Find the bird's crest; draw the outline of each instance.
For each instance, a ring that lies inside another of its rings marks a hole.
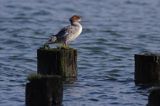
[[[73,15],[70,19],[70,21],[75,22],[73,21],[77,21],[81,19],[81,17],[77,15]]]

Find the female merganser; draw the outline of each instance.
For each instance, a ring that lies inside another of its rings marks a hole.
[[[81,34],[82,30],[82,26],[79,22],[81,21],[81,17],[76,15],[72,16],[69,20],[71,24],[71,25],[65,27],[60,30],[56,35],[52,35],[51,37],[46,44],[61,43],[66,46],[68,45],[68,42],[70,42],[74,40]]]

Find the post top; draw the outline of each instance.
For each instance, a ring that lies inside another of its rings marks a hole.
[[[160,54],[160,53],[154,52],[144,52],[142,53],[136,54],[134,55],[145,56],[150,56],[157,57],[158,56],[159,58]]]
[[[75,51],[77,49],[71,48],[47,48],[41,47],[37,50],[48,51]]]

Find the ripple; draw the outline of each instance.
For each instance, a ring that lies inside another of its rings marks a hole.
[[[100,100],[92,98],[88,100],[95,102],[99,101]]]

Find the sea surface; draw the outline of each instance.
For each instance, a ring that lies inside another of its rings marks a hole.
[[[76,48],[78,51],[78,80],[73,84],[68,84],[64,86],[64,91],[63,106],[143,106],[147,105],[149,92],[148,89],[144,89],[134,84],[134,54],[146,52],[153,52],[160,53],[160,0],[0,0],[0,106],[25,106],[25,85],[27,81],[26,79],[29,74],[37,72],[37,56],[36,52],[38,48],[42,46],[44,42],[46,42],[50,35],[57,33],[59,29],[69,24],[68,18],[75,14],[82,16],[83,31],[79,38],[70,44],[70,47]]]

